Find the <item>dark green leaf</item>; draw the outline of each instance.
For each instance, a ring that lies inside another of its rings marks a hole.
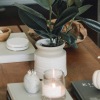
[[[49,10],[50,4],[52,5],[53,4],[55,0],[33,0],[37,3],[42,7],[48,10]]]
[[[79,11],[77,15],[78,16],[82,14],[88,10],[92,5],[85,5],[77,9],[79,10]]]
[[[37,16],[37,17],[41,18],[41,19],[46,21],[46,18],[40,13],[31,8],[21,4],[15,3],[14,6],[18,7],[20,9],[24,12],[26,12],[32,14],[33,16]]]
[[[73,35],[74,34],[70,32],[66,33],[67,32],[63,33],[62,31],[61,35],[62,34],[63,41],[64,40],[70,45],[74,44],[75,42],[76,44],[76,40],[77,38]]]
[[[44,37],[48,38],[52,38],[50,37],[55,38],[56,38],[56,35],[49,33],[46,32],[41,30],[34,30],[37,34],[44,38]]]
[[[77,7],[69,7],[69,8],[64,10],[64,11],[58,18],[55,23],[55,27],[53,28],[57,28],[61,26],[62,26],[73,18],[75,17],[75,16],[78,12],[78,11]]]
[[[45,38],[49,38],[50,37],[48,33],[44,31],[40,30],[34,30],[37,34],[44,38],[45,36]]]
[[[58,36],[61,32],[62,28],[62,26],[61,26],[57,28],[55,28],[53,29],[52,34],[54,34]]]
[[[67,5],[68,7],[74,4],[74,0],[67,0]]]
[[[88,27],[97,32],[100,33],[100,23],[91,19],[79,17],[77,18],[79,19],[88,26]]]
[[[77,44],[76,43],[76,37],[71,33],[69,33],[65,34],[67,33],[62,33],[62,39],[65,40],[65,41],[69,47],[78,48]]]
[[[76,40],[77,38],[71,33],[69,34],[71,41],[70,46],[74,48],[78,48],[77,43],[76,45]]]
[[[56,21],[54,25],[54,27],[52,33],[58,35],[59,35],[60,32],[64,24],[65,24],[71,20],[71,19],[75,17],[78,12],[78,11],[77,7],[69,7],[68,9],[64,10],[64,11],[59,17]]]
[[[61,3],[61,0],[55,0],[52,6],[56,6],[54,5]],[[60,1],[60,2],[59,3],[59,1]]]
[[[46,32],[47,32],[47,26],[45,21],[37,17],[32,15],[32,14],[25,12],[23,12],[20,8],[19,11],[19,16],[23,22],[25,24],[31,28],[37,30],[42,30]]]
[[[78,48],[78,47],[77,43],[74,43],[70,46],[74,48]]]
[[[69,44],[71,44],[71,40],[69,35],[65,33],[61,33],[62,35],[63,40],[64,40]]]
[[[54,28],[56,28],[56,29],[60,27],[61,26],[62,26],[72,19],[76,14],[77,13],[72,13],[74,14],[71,14],[65,18],[60,21],[60,22],[56,24]]]
[[[65,24],[70,21],[73,17],[75,17],[78,11],[77,7],[69,7],[68,9],[64,10],[64,11],[59,17],[56,21],[54,27],[53,31],[51,32],[54,34],[59,35],[59,33],[60,33],[63,26]]]
[[[55,0],[55,1],[52,6],[54,10],[54,13],[57,15],[55,16],[59,16],[67,7],[66,2],[62,0]]]
[[[82,0],[75,0],[75,3],[77,7],[80,7],[82,4]]]

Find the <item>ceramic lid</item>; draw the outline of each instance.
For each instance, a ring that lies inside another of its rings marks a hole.
[[[24,50],[28,48],[29,47],[29,43],[28,39],[20,37],[16,37],[14,38],[8,39],[6,43],[7,48],[11,50],[17,51],[20,50]]]

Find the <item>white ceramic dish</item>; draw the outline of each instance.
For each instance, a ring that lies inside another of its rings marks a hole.
[[[17,51],[24,50],[28,49],[29,45],[29,43],[28,39],[20,37],[16,37],[14,38],[8,39],[6,43],[7,48],[10,50]]]

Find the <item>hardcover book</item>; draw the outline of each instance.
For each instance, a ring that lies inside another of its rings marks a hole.
[[[75,95],[77,99],[78,100],[100,100],[100,90],[96,89],[93,84],[91,80],[83,80],[79,81],[73,81],[72,84],[72,91]]]
[[[27,92],[26,91],[24,87],[23,83],[11,83],[7,84],[7,100],[42,100],[42,97],[41,88],[40,91],[36,92],[38,93],[32,94],[31,94]],[[73,100],[68,91],[66,89],[66,99],[64,100]]]

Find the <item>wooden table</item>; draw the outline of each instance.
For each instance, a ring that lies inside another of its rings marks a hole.
[[[71,89],[71,85],[70,87],[72,81],[77,80],[91,80],[92,78],[93,72],[96,70],[100,69],[100,59],[96,58],[99,56],[100,56],[100,49],[93,43],[89,37],[87,37],[85,41],[77,45],[80,47],[78,49],[74,49],[70,48],[66,49],[67,55],[67,67],[68,73],[66,77],[66,88],[70,90]],[[0,100],[6,100],[6,89],[7,83],[16,82],[22,82],[23,80],[23,78],[26,73],[30,68],[30,66],[32,67],[34,66],[34,62],[18,62],[16,63],[10,63],[0,64]],[[27,32],[28,30],[29,29],[25,26],[9,26],[12,30],[12,32],[18,32],[22,31]]]

